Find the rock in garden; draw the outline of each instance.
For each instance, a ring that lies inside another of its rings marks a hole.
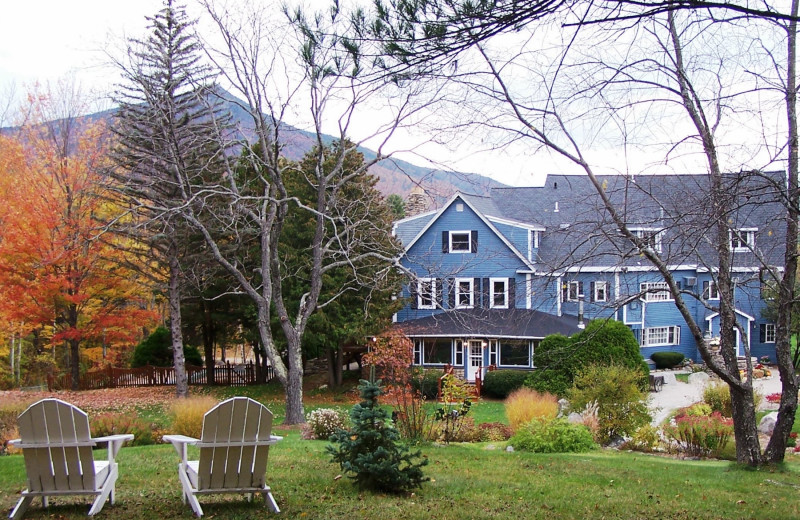
[[[510,445],[506,447],[506,452],[513,452],[515,451],[513,446]]]
[[[771,412],[762,418],[759,424],[758,429],[759,432],[765,434],[770,435],[772,434],[776,424],[778,416],[778,412]]]
[[[702,384],[708,381],[710,378],[708,374],[704,372],[698,372],[688,375],[688,384]]]

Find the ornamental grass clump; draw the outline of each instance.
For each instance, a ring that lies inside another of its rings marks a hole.
[[[549,420],[554,419],[558,413],[558,400],[556,396],[548,393],[541,393],[528,387],[517,389],[510,394],[504,403],[506,415],[509,421],[512,431],[516,432],[521,427],[531,422],[531,420],[539,418]]]
[[[154,427],[144,419],[139,418],[135,412],[122,413],[114,412],[108,412],[97,414],[90,417],[90,429],[92,437],[101,437],[120,434],[134,434],[134,440],[128,441],[132,446],[150,445],[161,439],[156,439],[153,434]]]
[[[394,493],[403,493],[418,487],[429,479],[423,476],[422,467],[428,463],[428,459],[422,458],[419,451],[411,452],[408,447],[401,443],[399,434],[389,417],[388,411],[378,405],[378,398],[381,394],[381,389],[377,384],[363,380],[359,386],[362,401],[353,407],[350,414],[352,426],[349,430],[339,430],[329,438],[333,444],[327,448],[333,462],[338,463],[343,471],[354,481],[359,488]]]
[[[550,419],[536,418],[518,430],[511,438],[509,442],[517,450],[539,453],[577,453],[589,451],[595,447],[591,432],[585,426],[578,424],[573,424],[562,418]]]
[[[678,452],[697,457],[716,456],[725,448],[733,433],[733,420],[723,417],[718,411],[709,416],[687,416],[677,417],[674,424],[665,426],[663,430],[665,435],[673,444]]]
[[[308,414],[306,418],[306,424],[303,428],[301,434],[302,438],[308,440],[328,440],[337,430],[345,428],[346,424],[346,417],[342,412],[332,409],[322,408],[313,411]]]
[[[172,420],[171,429],[173,433],[189,436],[189,437],[200,438],[202,434],[202,425],[205,414],[218,403],[217,399],[209,396],[198,396],[179,400],[173,403],[170,410]]]

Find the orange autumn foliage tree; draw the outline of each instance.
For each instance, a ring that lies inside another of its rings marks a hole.
[[[53,345],[67,344],[69,351],[69,362],[73,388],[77,387],[80,373],[81,348],[85,346],[131,343],[138,340],[143,326],[150,326],[157,317],[145,305],[150,293],[123,261],[121,249],[114,247],[114,239],[103,233],[103,221],[115,217],[115,208],[108,202],[103,171],[107,166],[108,134],[103,125],[91,123],[81,124],[74,118],[51,121],[44,120],[52,101],[46,96],[35,96],[31,100],[33,120],[12,137],[3,137],[0,143],[0,174],[4,188],[0,194],[0,285],[2,300],[0,311],[7,322],[24,323],[29,331],[51,329]]]

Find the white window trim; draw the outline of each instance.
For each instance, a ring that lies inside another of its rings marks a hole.
[[[490,278],[489,281],[490,288],[489,292],[490,302],[490,308],[503,309],[507,309],[509,301],[509,284],[507,278]],[[501,305],[495,305],[495,295],[500,294],[495,292],[495,283],[503,283],[504,288],[503,292],[505,304]]]
[[[598,302],[608,302],[608,281],[594,281],[594,288],[593,301]],[[598,292],[601,287],[603,290],[603,297],[602,299],[598,297]]]
[[[759,230],[756,228],[740,228],[729,231],[729,243],[730,243],[732,252],[748,252],[755,248],[755,233]],[[739,242],[741,237],[746,242],[744,246],[734,246],[734,238]]]
[[[417,309],[436,309],[437,295],[437,284],[435,278],[419,278],[417,282]],[[429,283],[431,288],[431,305],[426,305],[422,303],[423,299],[422,296],[423,292],[422,290],[423,284]]]
[[[566,294],[567,296],[565,300],[567,302],[577,302],[584,297],[584,294],[580,293],[580,281],[574,280],[576,281],[571,281],[565,282],[567,287]],[[573,287],[576,296],[574,298],[571,296],[573,292]]]
[[[470,309],[474,307],[474,278],[455,278],[454,283],[455,309]],[[469,283],[469,305],[462,305],[460,302],[460,296],[461,294],[460,289],[461,283]]]
[[[680,326],[663,326],[659,327],[649,327],[642,329],[642,347],[673,346],[680,344]],[[648,341],[650,335],[658,333],[656,331],[662,331],[666,337],[666,341],[656,342],[652,343]],[[673,341],[669,342],[669,337],[672,332],[673,336]]]
[[[776,324],[772,323],[766,323],[764,333],[765,339],[764,343],[776,343]],[[771,335],[771,340],[770,338]]]
[[[458,339],[454,341],[453,350],[453,360],[454,366],[459,367],[464,367],[464,340]]]
[[[499,366],[499,340],[489,340],[489,363],[490,365],[494,364],[495,366]],[[495,363],[491,363],[494,358]]]
[[[662,239],[664,232],[663,228],[643,227],[629,227],[630,231],[639,238],[642,239],[648,234],[652,234],[654,238],[654,248],[653,248],[656,253],[662,253]]]
[[[706,292],[704,289],[702,295],[705,300],[720,300],[719,294],[719,290],[715,280],[709,280],[703,282],[703,284],[708,283],[708,296],[706,296]]]
[[[498,367],[503,368],[510,368],[531,367],[533,358],[533,349],[531,341],[527,341],[528,353],[528,365],[513,365],[503,364],[502,359],[502,350],[498,340],[497,347],[497,353]]]
[[[417,366],[423,366],[423,340],[418,339],[414,341],[413,354],[413,364]]]
[[[462,254],[471,253],[472,249],[472,230],[457,230],[455,231],[448,231],[448,249],[449,253],[458,254]],[[466,250],[453,250],[453,234],[467,234],[467,243],[468,245]]]
[[[674,298],[666,282],[642,282],[640,285],[640,290],[642,293],[641,299],[648,302],[657,302],[674,301]],[[659,296],[662,292],[666,292],[666,299]],[[653,292],[654,289],[658,290],[657,292]]]

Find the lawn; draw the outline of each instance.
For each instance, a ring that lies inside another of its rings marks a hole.
[[[504,444],[422,446],[422,454],[430,461],[424,473],[432,479],[411,495],[396,496],[358,491],[347,478],[337,478],[340,472],[325,453],[326,442],[301,440],[298,428],[278,428],[285,439],[272,449],[267,476],[284,518],[329,519],[347,518],[426,519],[618,518],[709,519],[755,518],[766,519],[799,518],[800,458],[793,457],[781,467],[758,471],[743,469],[725,461],[691,461],[601,449],[587,454],[543,455],[504,451]],[[120,466],[116,506],[106,505],[99,518],[152,519],[191,518],[191,510],[181,502],[176,467],[179,458],[169,445],[124,447],[118,458]],[[262,519],[271,515],[261,502],[248,503],[238,495],[214,495],[200,498],[208,519]],[[19,455],[0,457],[0,502],[6,511],[14,505],[25,480],[23,456]],[[43,511],[37,499],[25,518],[84,519],[89,507],[89,498],[65,497],[51,500],[51,509]],[[473,410],[477,422],[504,420],[501,402],[486,401],[478,403]],[[278,413],[280,394],[272,389],[252,387],[243,392],[262,399]],[[309,409],[324,406],[344,406],[346,400],[320,394],[309,398]],[[150,402],[138,408],[149,418],[163,416],[163,408]],[[212,392],[222,398],[231,391],[216,389]]]

